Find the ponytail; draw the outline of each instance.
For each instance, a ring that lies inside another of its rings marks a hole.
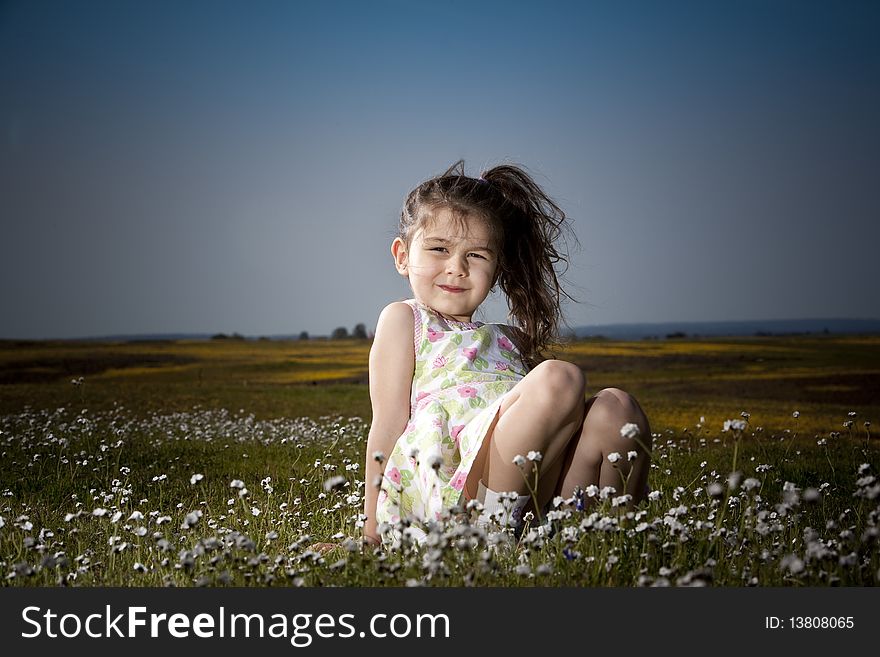
[[[568,267],[568,256],[556,246],[560,236],[564,241],[571,231],[564,212],[521,168],[510,165],[500,165],[486,171],[480,176],[506,200],[505,207],[501,217],[504,239],[498,284],[507,297],[511,316],[515,319],[523,333],[521,349],[526,363],[532,366],[546,357],[545,350],[558,343],[562,298],[573,299],[562,287],[559,278]]]

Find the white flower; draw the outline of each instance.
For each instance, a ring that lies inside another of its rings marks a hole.
[[[198,474],[193,474],[190,479],[190,483],[193,485],[200,481],[204,478],[204,474],[200,474],[196,473]]]
[[[325,480],[323,484],[325,491],[330,491],[339,488],[343,487],[347,480],[342,476],[337,475],[329,478]]]
[[[97,508],[92,511],[92,515],[96,517],[102,517],[106,515],[108,513],[107,509],[102,508],[98,507],[100,508]]]
[[[815,502],[819,501],[821,497],[821,494],[816,488],[810,487],[805,489],[803,495],[803,499],[807,502]]]
[[[743,482],[743,487],[746,491],[750,491],[760,487],[761,483],[758,479],[750,477]]]
[[[233,488],[242,489],[245,485],[243,481],[236,479],[235,479],[230,482],[229,486]]]
[[[261,510],[258,508],[254,506],[251,510],[252,515],[255,516],[255,517],[260,515],[261,514]]]
[[[796,575],[804,571],[805,563],[794,554],[785,555],[780,562],[780,570],[788,570],[791,574]]]
[[[653,501],[657,501],[661,496],[661,492],[658,490],[653,490],[648,493],[648,496],[649,500]]]
[[[143,519],[144,517],[142,512],[136,510],[132,512],[132,513],[128,518],[128,520],[132,520],[139,521]]]
[[[617,491],[615,487],[611,486],[604,486],[599,492],[600,499],[604,500],[609,498],[616,494]]]
[[[621,459],[621,455],[617,452],[611,452],[607,457],[610,463],[616,463]]]
[[[640,430],[637,424],[633,423],[626,423],[621,427],[620,431],[620,435],[625,438],[634,439],[640,435]]]
[[[182,529],[188,529],[196,525],[199,521],[203,515],[202,510],[195,510],[186,515],[183,522],[180,527]]]
[[[518,467],[523,467],[526,463],[526,459],[521,455],[518,454],[513,458],[512,463]]]
[[[384,463],[385,457],[384,452],[380,451],[375,451],[373,454],[373,459],[380,464]]]
[[[636,451],[628,451],[627,453],[627,457],[628,461],[634,461],[637,457],[638,455]]]
[[[625,494],[620,496],[612,498],[612,507],[624,506],[630,502],[632,498],[632,496],[628,494]]]
[[[726,432],[732,430],[737,431],[741,431],[745,430],[746,426],[746,422],[744,420],[734,419],[729,419],[724,422],[723,431]]]
[[[738,488],[742,480],[743,476],[741,472],[737,471],[729,474],[727,479],[728,487],[732,491]]]
[[[439,446],[435,444],[430,447],[425,458],[425,463],[435,471],[439,469],[443,461]]]
[[[792,413],[792,417],[796,419],[797,418],[798,418],[800,414],[799,411],[795,411]]]
[[[146,571],[146,567],[142,564],[139,562],[134,562],[136,563],[132,566],[134,570],[140,573],[145,573]]]
[[[119,511],[116,511],[111,518],[110,522],[115,524],[116,523],[120,520],[123,514]]]
[[[539,462],[542,460],[542,456],[541,452],[537,451],[528,451],[527,458],[531,461],[535,462]]]

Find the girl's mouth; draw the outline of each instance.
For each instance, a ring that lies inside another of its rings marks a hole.
[[[464,288],[457,287],[453,286],[440,285],[439,287],[445,291],[453,293],[457,293],[465,291],[464,290]]]

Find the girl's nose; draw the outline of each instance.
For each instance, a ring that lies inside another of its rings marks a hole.
[[[451,275],[465,275],[467,272],[467,262],[466,258],[456,257],[450,257],[447,263],[446,272]]]

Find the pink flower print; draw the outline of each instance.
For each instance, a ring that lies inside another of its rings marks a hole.
[[[442,421],[440,417],[434,417],[432,420],[432,425],[436,428],[440,428],[442,425]]]
[[[467,478],[467,474],[465,472],[459,471],[452,479],[450,482],[450,486],[454,489],[458,491],[462,490],[465,484]]]
[[[498,361],[496,361],[495,364],[495,369],[498,371],[505,371],[509,370],[509,365],[506,363]]]
[[[456,446],[460,445],[459,444],[459,437],[462,430],[464,429],[465,425],[456,425],[451,428],[451,436],[455,442]]]
[[[401,473],[397,467],[393,467],[388,471],[387,476],[394,484],[399,485],[401,481]]]
[[[462,353],[468,361],[473,361],[477,358],[477,349],[472,347],[473,348],[463,348]]]
[[[434,359],[433,364],[434,369],[438,369],[446,366],[448,361],[446,357],[441,354]]]
[[[477,390],[473,387],[469,386],[462,386],[458,388],[458,392],[461,397],[468,398],[475,398],[477,394]]]
[[[420,403],[426,398],[430,397],[430,394],[426,392],[419,392],[416,397],[415,403],[418,408],[422,405]],[[411,425],[407,425],[407,432],[409,432],[411,428]]]
[[[435,329],[428,327],[427,334],[428,340],[432,343],[436,342],[444,336],[444,332],[435,330]]]
[[[497,343],[499,347],[503,350],[509,351],[513,351],[514,347],[510,340],[506,337],[502,336],[503,337],[498,338]]]

